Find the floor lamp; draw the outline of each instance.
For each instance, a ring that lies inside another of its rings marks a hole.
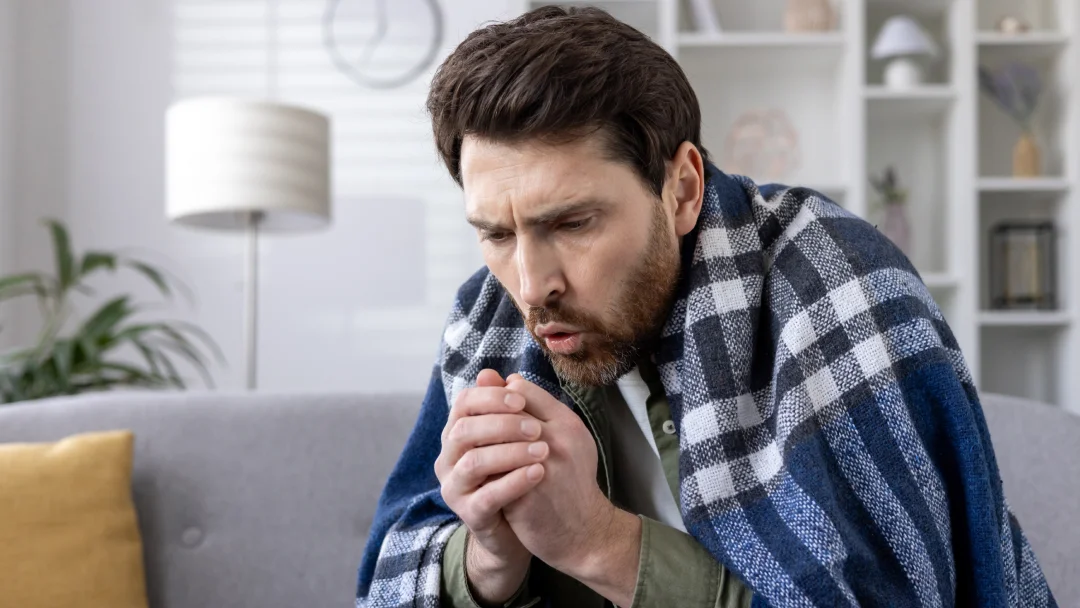
[[[166,113],[166,211],[169,221],[193,227],[247,232],[244,325],[246,387],[254,390],[257,385],[258,257],[259,234],[311,230],[327,226],[330,221],[330,127],[328,117],[310,110],[280,103],[224,98],[194,98],[174,103]]]

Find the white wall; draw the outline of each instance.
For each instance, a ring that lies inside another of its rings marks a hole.
[[[9,52],[5,70],[10,90],[2,96],[7,104],[6,171],[6,208],[0,218],[6,229],[6,247],[0,248],[4,270],[41,269],[52,263],[51,248],[40,220],[46,217],[64,217],[68,204],[68,163],[71,151],[68,142],[70,91],[70,17],[67,0],[40,2],[24,0],[7,0],[5,11],[8,30],[5,45]],[[35,305],[28,300],[9,307],[8,312],[12,317],[5,326],[4,338],[5,344],[24,344],[33,338],[38,326]]]
[[[77,248],[131,249],[175,271],[196,292],[195,308],[175,306],[163,313],[195,321],[214,335],[232,365],[215,373],[219,387],[240,388],[243,379],[241,331],[243,237],[201,232],[166,224],[163,211],[163,114],[172,99],[197,87],[177,73],[177,23],[186,16],[169,0],[14,0],[18,5],[17,114],[14,197],[15,261],[22,266],[38,265],[48,258],[45,235],[35,224],[43,213],[55,213],[68,222]],[[473,237],[464,223],[459,192],[437,162],[429,137],[415,137],[428,127],[422,109],[427,79],[395,93],[393,118],[363,121],[372,108],[335,108],[335,128],[359,130],[368,144],[350,147],[351,157],[336,171],[335,225],[325,233],[267,239],[262,246],[260,388],[296,390],[421,390],[426,383],[454,286],[480,265]],[[443,56],[481,22],[509,16],[517,2],[454,1],[448,14]],[[135,278],[126,276],[102,284],[102,291],[135,289],[142,297],[154,295]],[[298,80],[292,91],[283,70],[281,96],[304,102],[303,71],[292,73]],[[322,0],[276,0],[281,7],[303,9]],[[386,94],[372,92],[360,105],[387,106]],[[232,0],[204,6],[242,4]]]
[[[11,173],[10,169],[12,138],[12,108],[14,57],[15,52],[14,27],[14,13],[12,0],[0,0],[0,276],[4,276],[12,261],[14,249],[11,239],[10,211],[11,201]],[[0,348],[3,348],[5,337],[3,330],[7,320],[0,310]]]

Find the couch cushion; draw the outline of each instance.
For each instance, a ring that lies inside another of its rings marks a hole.
[[[1076,520],[1076,506],[1080,499],[1080,417],[1050,405],[984,393],[981,397],[1004,486],[1006,499],[1028,538],[1060,606],[1080,606],[1080,525]]]
[[[3,604],[25,608],[57,608],[81,605],[123,608],[147,608],[141,544],[131,492],[133,437],[128,431],[73,435],[55,443],[0,443],[0,594]]]
[[[135,433],[133,487],[145,548],[148,591],[152,608],[353,606],[357,568],[380,490],[416,418],[422,396],[331,396],[201,393],[118,393],[93,395],[0,407],[0,441],[49,441],[82,431],[127,428]]]

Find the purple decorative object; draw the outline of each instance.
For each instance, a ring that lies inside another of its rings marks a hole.
[[[1037,70],[1030,66],[1017,63],[1010,63],[994,70],[980,66],[979,71],[980,88],[1007,114],[1011,117],[1027,132],[1031,132],[1031,120],[1043,91],[1041,79]]]
[[[911,256],[911,228],[906,208],[907,190],[901,187],[895,168],[889,165],[885,170],[881,177],[870,176],[870,181],[874,188],[880,196],[883,207],[883,216],[880,228],[881,232],[888,238],[907,256]]]

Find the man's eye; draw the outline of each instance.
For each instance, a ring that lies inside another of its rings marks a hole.
[[[586,218],[586,219],[564,222],[559,225],[560,230],[572,232],[583,229],[585,227],[589,224],[591,218]]]
[[[483,240],[495,243],[500,243],[504,242],[508,240],[512,237],[512,234],[508,232],[489,232],[483,234]]]

